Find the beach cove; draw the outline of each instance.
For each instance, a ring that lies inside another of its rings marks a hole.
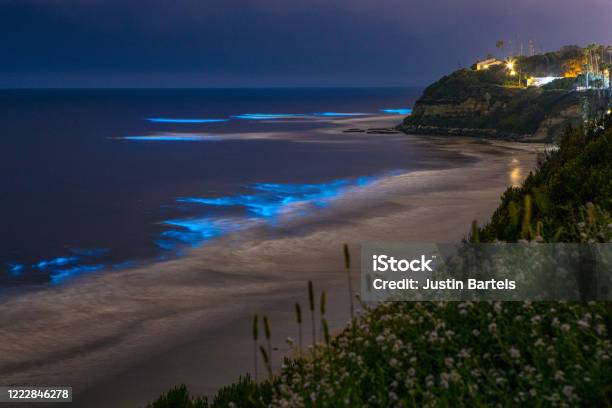
[[[0,368],[9,383],[59,383],[73,385],[76,402],[88,400],[88,406],[134,406],[153,399],[171,386],[185,382],[195,394],[210,394],[251,369],[250,322],[254,313],[267,314],[271,321],[276,367],[281,354],[289,352],[284,338],[297,336],[292,310],[296,300],[306,305],[308,280],[312,280],[317,291],[324,290],[328,293],[328,320],[333,330],[343,327],[349,317],[346,283],[341,250],[343,242],[348,242],[355,259],[359,258],[359,246],[362,241],[455,242],[465,236],[473,219],[483,222],[498,204],[500,194],[509,186],[518,184],[535,165],[537,152],[543,149],[541,145],[483,141],[466,138],[430,138],[398,134],[387,137],[404,138],[449,160],[445,169],[411,171],[386,176],[363,187],[354,187],[307,217],[287,217],[274,229],[258,226],[211,241],[177,259],[152,263],[135,268],[87,275],[61,286],[3,298],[0,304],[0,334],[6,341],[2,344]],[[336,135],[344,128],[393,126],[394,118],[345,118],[336,127],[323,129],[319,136]],[[158,373],[153,379],[142,374],[152,370]],[[358,271],[353,269],[353,278],[357,281]]]

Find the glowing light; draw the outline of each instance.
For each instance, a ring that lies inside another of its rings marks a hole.
[[[36,268],[41,269],[45,269],[50,267],[61,266],[71,263],[75,262],[80,258],[76,257],[60,257],[50,260],[45,260],[38,262],[35,266]]]
[[[53,272],[50,277],[52,285],[58,284],[69,278],[73,277],[80,274],[97,271],[103,268],[105,265],[85,265],[81,266],[77,266],[67,269],[60,269]]]
[[[166,221],[162,224],[182,229],[178,230],[171,230],[163,232],[162,235],[166,240],[157,241],[159,246],[165,249],[173,249],[174,245],[168,239],[178,241],[182,243],[196,245],[202,242],[222,235],[226,233],[238,231],[244,228],[247,224],[240,220],[235,220],[227,218],[220,218],[216,219],[207,217],[205,218],[198,218]]]
[[[319,112],[321,113],[317,113],[313,114],[316,116],[327,117],[344,117],[359,116],[363,116],[370,115],[367,113],[351,113],[331,112]]]
[[[353,179],[339,179],[321,183],[300,184],[258,183],[249,187],[252,193],[220,197],[182,197],[177,199],[177,203],[189,203],[209,207],[234,207],[232,214],[239,208],[243,208],[247,214],[228,217],[216,217],[209,215],[199,218],[178,219],[166,221],[162,224],[173,228],[162,233],[157,245],[161,248],[168,250],[175,250],[177,244],[186,244],[197,245],[210,239],[221,236],[227,233],[241,230],[264,222],[271,226],[277,225],[280,216],[297,216],[302,215],[313,209],[328,206],[332,200],[343,195],[350,187],[362,187],[375,182],[384,176],[393,175],[400,173],[396,171],[380,176],[366,176]]]
[[[8,264],[9,268],[9,273],[15,277],[20,276],[24,268],[24,265],[18,264],[10,263]]]
[[[306,116],[305,114],[275,114],[253,113],[244,114],[233,116],[233,118],[251,120],[264,120],[283,119],[298,118]]]
[[[93,264],[92,259],[100,256],[108,251],[108,249],[102,248],[85,249],[73,248],[68,251],[79,256],[65,256],[46,260],[42,260],[32,264],[25,265],[13,263],[9,265],[9,272],[15,276],[19,276],[26,271],[31,271],[35,273],[46,272],[53,284],[62,282],[72,276],[82,273],[102,269],[105,265],[97,264]]]
[[[147,118],[148,121],[156,123],[166,123],[187,124],[208,123],[212,123],[227,122],[229,119],[189,119],[167,118]]]
[[[392,114],[404,115],[408,115],[412,113],[412,109],[408,108],[399,108],[397,109],[382,109],[381,112]]]
[[[128,136],[119,138],[119,139],[135,141],[209,141],[222,140],[222,137],[218,136],[208,135],[186,134],[167,134],[165,135],[159,135],[137,136]]]
[[[510,175],[510,179],[512,187],[518,187],[521,185],[522,179],[522,173],[520,167],[516,167],[511,171]]]
[[[532,85],[534,86],[541,87],[550,83],[557,79],[560,79],[560,77],[555,77],[550,76],[546,77],[532,77],[528,78],[528,85]]]
[[[178,202],[199,204],[213,206],[240,206],[245,208],[251,213],[257,216],[267,218],[275,217],[282,213],[286,208],[290,204],[298,202],[309,202],[316,205],[320,205],[322,201],[338,194],[340,188],[345,187],[349,185],[349,180],[342,179],[320,184],[284,184],[258,183],[251,187],[254,190],[262,192],[265,194],[240,195],[227,197],[209,198],[181,198],[177,199]]]

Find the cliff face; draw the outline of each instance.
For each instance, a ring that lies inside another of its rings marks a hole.
[[[406,118],[400,127],[404,132],[425,134],[465,135],[536,141],[548,141],[554,139],[570,124],[578,124],[580,120],[579,96],[574,92],[560,89],[522,88],[512,86],[506,72],[501,68],[484,71],[461,70],[443,78],[426,89],[414,107],[412,115]]]

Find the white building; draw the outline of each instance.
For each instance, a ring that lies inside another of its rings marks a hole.
[[[478,71],[483,70],[489,69],[492,66],[500,65],[504,65],[507,64],[503,61],[495,58],[490,58],[485,60],[477,61],[476,64],[476,68]]]

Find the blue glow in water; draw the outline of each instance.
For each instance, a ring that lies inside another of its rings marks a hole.
[[[50,275],[51,283],[55,285],[61,283],[67,279],[81,274],[86,273],[97,271],[102,269],[105,265],[84,265],[80,266],[75,266],[71,268],[54,270]]]
[[[330,112],[319,112],[321,113],[316,113],[313,115],[324,117],[343,117],[362,116],[366,116],[370,114],[366,113],[350,113]]]
[[[211,206],[227,207],[236,206],[241,206],[247,208],[250,212],[263,217],[269,217],[275,215],[277,210],[278,204],[273,198],[254,195],[238,195],[238,196],[211,198],[186,197],[177,199],[177,202],[201,204]]]
[[[240,231],[249,223],[244,220],[235,220],[224,218],[212,218],[206,217],[204,218],[198,218],[171,220],[165,221],[163,224],[179,229],[174,229],[166,231],[161,234],[163,239],[157,241],[157,245],[163,249],[172,250],[176,248],[176,242],[195,246],[203,242],[230,232]]]
[[[156,240],[155,242],[156,246],[164,250],[168,251],[172,250],[176,248],[177,244],[176,242],[172,242],[165,240]]]
[[[21,276],[23,272],[32,272],[40,274],[42,270],[47,273],[52,284],[59,283],[71,277],[85,272],[89,272],[101,269],[105,266],[98,264],[94,264],[93,260],[107,253],[109,249],[101,248],[84,249],[78,248],[72,248],[67,250],[73,255],[44,260],[31,264],[26,264],[10,263],[8,271],[12,276],[17,277]]]
[[[54,259],[41,261],[36,264],[35,267],[39,269],[45,269],[50,267],[61,266],[71,263],[75,262],[80,258],[76,257],[59,257]]]
[[[274,114],[252,113],[248,113],[246,114],[236,115],[232,118],[252,120],[264,120],[281,119],[285,119],[306,116],[303,114]]]
[[[362,177],[354,180],[341,179],[319,184],[287,184],[257,183],[250,188],[262,193],[258,194],[240,195],[212,198],[192,197],[184,197],[176,200],[182,203],[192,203],[210,206],[228,207],[233,206],[242,206],[254,215],[265,218],[275,217],[284,212],[287,206],[293,203],[302,202],[322,206],[323,201],[338,196],[343,188],[348,187],[352,184],[359,186],[364,186],[369,183],[376,181],[379,177]]]
[[[220,197],[183,197],[176,200],[179,204],[188,203],[201,205],[205,207],[242,207],[248,215],[232,219],[220,217],[216,218],[210,214],[202,218],[170,220],[163,223],[168,226],[177,227],[163,233],[161,239],[156,242],[161,249],[174,250],[177,244],[186,244],[197,245],[203,242],[230,232],[237,231],[255,223],[264,222],[271,226],[277,225],[279,215],[290,214],[294,216],[302,216],[307,214],[309,209],[328,207],[332,199],[339,197],[349,188],[366,186],[377,181],[385,176],[401,172],[397,171],[380,176],[365,176],[353,179],[338,179],[323,183],[314,184],[310,183],[301,184],[258,183],[249,187],[254,193]]]
[[[167,135],[160,135],[138,136],[129,136],[120,138],[124,140],[141,141],[207,141],[222,140],[222,137],[209,135],[196,135],[188,134],[184,135],[174,134]]]
[[[24,269],[24,265],[19,264],[9,263],[8,265],[9,269],[9,273],[13,276],[16,277],[20,276],[22,272]]]
[[[391,114],[404,115],[408,115],[412,113],[412,109],[410,108],[400,108],[396,109],[383,109],[380,111],[386,113]]]
[[[189,119],[167,118],[147,118],[148,121],[156,123],[168,123],[187,124],[208,123],[212,123],[227,122],[229,119]]]

